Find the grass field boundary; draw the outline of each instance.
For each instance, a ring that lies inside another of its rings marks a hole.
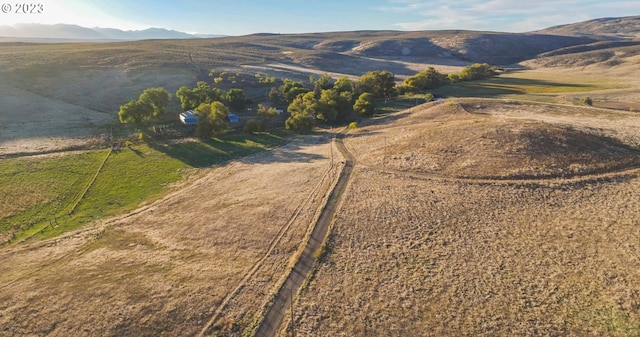
[[[90,181],[78,197],[71,207],[68,212],[69,215],[73,213],[88,191],[94,183],[110,156],[113,150],[111,147],[107,153],[107,154],[94,175]]]

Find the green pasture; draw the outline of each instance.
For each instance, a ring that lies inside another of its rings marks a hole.
[[[596,76],[589,76],[581,74],[553,73],[523,70],[521,71],[510,71],[489,79],[476,81],[461,82],[441,87],[433,91],[434,95],[446,97],[474,97],[493,98],[526,99],[545,101],[552,101],[560,94],[586,93],[600,90],[624,88],[624,83],[618,82],[614,79]]]
[[[171,184],[181,179],[187,169],[207,167],[256,153],[283,144],[287,141],[287,133],[273,132],[250,135],[237,135],[200,141],[195,141],[170,144],[152,142],[132,145],[118,150],[100,150],[38,158],[12,158],[0,160],[0,239],[0,243],[17,242],[35,235],[45,238],[52,237],[69,230],[75,229],[92,220],[133,210],[142,203],[152,201],[162,196]],[[104,160],[104,167],[97,171]]]

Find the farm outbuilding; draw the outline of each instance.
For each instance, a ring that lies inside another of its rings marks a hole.
[[[180,120],[184,125],[191,126],[197,125],[198,120],[197,116],[193,110],[189,110],[184,112],[180,114]]]

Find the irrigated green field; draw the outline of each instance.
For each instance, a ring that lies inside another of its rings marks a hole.
[[[203,141],[191,141],[171,143],[154,143],[133,145],[119,150],[100,150],[78,153],[51,155],[32,158],[11,158],[0,161],[0,234],[3,243],[8,240],[19,241],[38,233],[44,238],[58,235],[62,232],[72,230],[89,221],[131,210],[137,207],[143,202],[149,202],[166,193],[171,185],[184,177],[188,169],[206,167],[252,154],[287,142],[287,134],[280,132],[241,136],[231,136]]]
[[[485,97],[494,98],[525,99],[552,102],[557,100],[559,95],[575,94],[579,93],[587,95],[591,92],[613,89],[629,88],[629,84],[618,78],[603,76],[586,76],[582,74],[573,74],[566,72],[554,72],[523,70],[511,70],[491,79],[478,81],[462,82],[450,85],[434,90],[434,94],[449,97]]]

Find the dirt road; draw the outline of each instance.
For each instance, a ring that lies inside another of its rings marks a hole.
[[[255,335],[258,337],[269,337],[274,336],[288,309],[289,310],[292,297],[299,289],[312,269],[316,261],[316,257],[314,253],[320,248],[327,234],[329,228],[340,203],[352,174],[355,163],[355,159],[347,149],[343,143],[344,133],[340,133],[336,139],[336,144],[339,150],[345,158],[345,165],[337,183],[328,200],[319,218],[300,258],[288,276],[285,282],[276,296],[271,306],[268,310]]]

